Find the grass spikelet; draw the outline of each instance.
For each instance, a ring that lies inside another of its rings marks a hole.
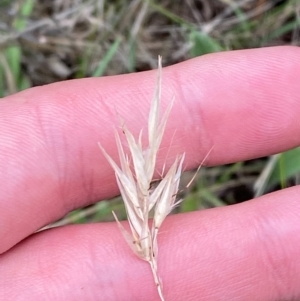
[[[116,142],[118,150],[120,162],[120,168],[99,143],[100,148],[115,172],[116,180],[120,190],[125,206],[131,233],[126,231],[113,211],[113,214],[120,229],[125,239],[132,250],[138,257],[148,262],[151,268],[156,286],[161,300],[165,300],[163,295],[162,284],[158,274],[157,263],[158,249],[157,238],[158,232],[165,218],[177,204],[176,199],[184,159],[184,155],[178,156],[168,171],[158,185],[153,190],[150,185],[153,179],[156,163],[156,158],[163,136],[165,128],[174,100],[173,98],[162,117],[160,114],[161,90],[162,72],[161,57],[159,57],[158,66],[158,72],[155,92],[152,100],[148,123],[148,146],[143,149],[142,142],[142,129],[138,138],[139,139],[135,139],[124,122],[122,129],[128,144],[130,153],[126,154],[122,145],[118,134],[116,131]],[[154,216],[152,221],[148,221],[150,210],[154,210]]]

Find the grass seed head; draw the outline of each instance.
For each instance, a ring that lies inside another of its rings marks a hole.
[[[125,153],[119,134],[116,131],[116,141],[120,162],[120,168],[99,143],[100,149],[115,172],[116,178],[125,206],[131,233],[125,230],[115,214],[113,214],[122,233],[129,246],[138,257],[149,262],[159,294],[161,300],[164,300],[161,281],[158,275],[157,266],[157,257],[158,253],[157,234],[164,220],[178,202],[176,204],[176,198],[184,159],[184,155],[178,156],[173,164],[158,185],[153,190],[151,186],[156,165],[157,154],[161,143],[166,125],[174,100],[171,101],[162,117],[160,113],[162,78],[162,72],[161,57],[158,58],[158,71],[155,92],[152,101],[148,121],[148,146],[143,149],[142,144],[142,129],[137,140],[130,132],[125,123],[122,126],[122,130],[125,135],[129,148],[129,154]],[[149,212],[154,209],[154,216],[152,222],[148,220]],[[129,163],[133,161],[133,166]]]

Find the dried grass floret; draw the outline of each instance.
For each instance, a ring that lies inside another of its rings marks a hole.
[[[155,171],[157,154],[162,140],[165,128],[174,100],[171,101],[162,117],[160,115],[161,89],[162,74],[161,57],[159,57],[158,72],[155,92],[151,105],[148,122],[148,146],[143,149],[142,142],[142,129],[137,141],[128,129],[124,122],[122,126],[122,130],[125,135],[129,148],[130,154],[125,153],[118,132],[115,133],[117,146],[120,162],[120,168],[115,162],[107,153],[103,147],[99,144],[101,150],[115,172],[116,180],[125,205],[129,226],[132,233],[128,233],[119,221],[114,212],[112,212],[122,233],[129,246],[136,255],[150,264],[159,295],[161,300],[164,300],[161,281],[158,275],[157,264],[158,249],[157,238],[158,232],[165,218],[180,201],[176,201],[179,184],[184,158],[184,154],[177,157],[170,168],[156,188],[152,189],[151,184]],[[155,213],[151,223],[149,220],[149,214],[152,209]]]

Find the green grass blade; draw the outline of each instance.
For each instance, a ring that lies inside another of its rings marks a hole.
[[[269,178],[268,182],[266,186],[266,191],[270,190],[270,189],[276,185],[280,184],[283,189],[287,186],[287,180],[292,177],[300,173],[300,148],[296,148],[289,151],[282,153],[277,161],[275,165],[272,173]]]
[[[218,42],[207,35],[198,31],[194,30],[192,30],[189,35],[189,39],[192,43],[192,47],[190,51],[190,56],[194,57],[210,53],[221,51],[223,50],[221,46]]]
[[[272,40],[277,39],[285,34],[290,32],[294,30],[298,27],[300,26],[300,21],[298,20],[294,20],[282,26],[267,36],[262,42],[263,45],[268,43]]]
[[[135,37],[130,37],[129,44],[129,61],[128,66],[129,72],[134,72],[136,67],[136,42],[134,38]]]
[[[180,24],[178,25],[183,25],[188,28],[193,29],[194,27],[194,25],[188,22],[182,18],[171,12],[165,8],[161,5],[154,2],[155,1],[143,0],[145,1],[149,1],[149,4],[153,9],[169,19],[175,23]]]
[[[28,1],[24,1],[24,2],[20,9],[19,13],[19,17],[17,17],[14,21],[14,28],[19,31],[23,30],[26,26],[27,24],[28,18],[31,14],[33,10],[35,2],[35,0],[26,0]]]
[[[98,66],[93,74],[94,77],[97,77],[102,76],[107,68],[108,65],[117,51],[121,42],[121,38],[120,37],[116,39],[116,40],[111,46],[107,53],[106,54],[100,62]]]
[[[19,79],[21,74],[21,57],[22,53],[21,52],[21,48],[18,46],[9,46],[4,52],[7,59],[8,64],[14,79],[16,86],[18,86]]]

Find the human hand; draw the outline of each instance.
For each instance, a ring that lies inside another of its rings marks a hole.
[[[121,300],[127,301],[159,300],[148,264],[138,259],[128,247],[115,223],[76,225],[57,228],[34,234],[41,227],[60,218],[71,210],[118,194],[113,172],[97,145],[98,140],[112,157],[117,158],[113,130],[118,124],[116,111],[122,116],[134,134],[145,128],[151,99],[154,88],[156,70],[144,73],[69,81],[31,89],[3,99],[0,103],[0,167],[2,186],[0,204],[0,300],[60,301]],[[187,169],[195,167],[214,145],[206,163],[211,166],[274,154],[300,145],[300,93],[300,50],[291,46],[229,52],[205,56],[163,69],[163,108],[175,93],[176,100],[168,121],[157,168],[173,162],[176,155],[185,152]],[[296,300],[300,298],[300,187],[292,187],[239,205],[171,216],[164,222],[159,238],[159,272],[163,280],[165,300],[244,300]]]

